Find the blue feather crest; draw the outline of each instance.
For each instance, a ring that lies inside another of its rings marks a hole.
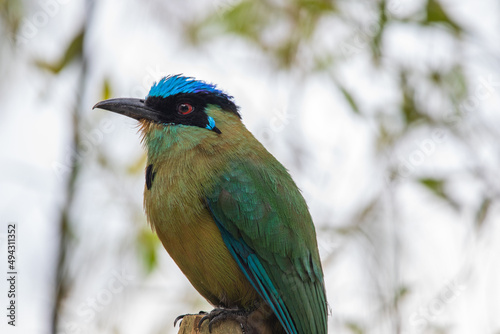
[[[211,84],[200,80],[197,80],[191,77],[187,77],[180,75],[171,75],[163,78],[152,86],[147,96],[167,97],[181,93],[198,93],[202,92],[207,93],[211,93],[223,95],[227,95],[219,89],[217,89],[215,84]]]

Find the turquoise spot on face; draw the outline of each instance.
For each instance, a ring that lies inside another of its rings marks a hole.
[[[213,130],[215,127],[215,123],[214,119],[210,116],[208,116],[208,120],[209,124],[206,127],[206,129]]]

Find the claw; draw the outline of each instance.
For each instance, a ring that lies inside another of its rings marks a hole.
[[[201,327],[204,321],[209,320],[208,328],[210,333],[212,332],[213,325],[218,323],[227,319],[231,319],[238,322],[242,329],[243,333],[253,333],[247,330],[246,318],[251,311],[248,311],[240,309],[232,309],[216,308],[209,313],[205,313],[206,315],[199,321],[198,326],[198,330],[201,330]]]
[[[201,327],[204,321],[209,319],[209,315],[204,315],[206,316],[202,317],[198,323],[198,331],[202,330],[201,329]],[[210,325],[209,326],[209,332],[211,332]]]
[[[181,315],[177,317],[174,321],[174,328],[179,320],[180,320],[179,325],[180,326],[182,322],[182,319],[187,316],[193,314],[183,314],[185,315]],[[207,312],[203,311],[199,311],[198,315],[204,314],[208,314]],[[198,325],[198,329],[200,326],[201,325]]]
[[[187,314],[184,315],[181,315],[177,317],[174,321],[174,327],[175,327],[178,321],[181,320],[180,324],[179,322],[179,327],[182,322],[182,320]]]

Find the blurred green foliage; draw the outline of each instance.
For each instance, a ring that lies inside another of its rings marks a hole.
[[[9,35],[13,36],[17,34],[22,19],[24,14],[23,1],[4,0],[0,0],[0,9],[1,21],[6,29]]]
[[[441,4],[441,3],[435,0],[428,0],[426,6],[426,18],[423,22],[423,24],[442,24],[451,28],[456,35],[460,35],[463,31],[462,27],[453,20],[448,14]]]
[[[140,231],[139,235],[138,233],[137,243],[140,255],[143,263],[146,269],[147,273],[151,273],[156,267],[158,263],[157,260],[157,252],[159,249],[160,243],[158,238],[154,232],[148,226],[144,226]]]
[[[85,30],[81,29],[77,33],[69,43],[60,58],[52,62],[48,62],[43,60],[36,60],[36,65],[40,68],[48,71],[53,74],[57,74],[67,67],[69,65],[76,60],[81,59],[83,51],[83,43],[85,35]]]

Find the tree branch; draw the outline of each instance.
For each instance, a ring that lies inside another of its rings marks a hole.
[[[178,334],[209,334],[208,321],[204,321],[199,331],[198,326],[199,322],[205,315],[186,315],[182,320]],[[228,320],[213,325],[212,329],[211,334],[243,334],[240,326],[236,321]]]

